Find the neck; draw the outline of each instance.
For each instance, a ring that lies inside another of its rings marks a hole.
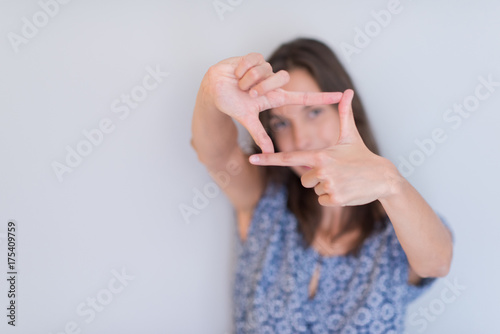
[[[323,215],[314,243],[315,247],[319,250],[321,255],[342,255],[347,253],[352,250],[361,232],[359,228],[347,231],[346,230],[345,222],[342,221],[342,214],[347,212],[348,208],[338,207],[339,208],[326,207],[322,209]]]
[[[321,223],[319,227],[319,231],[323,234],[333,236],[337,235],[342,232],[343,225],[341,219],[343,208],[341,207],[323,207],[323,214]]]

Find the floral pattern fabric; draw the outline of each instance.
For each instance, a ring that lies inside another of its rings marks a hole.
[[[408,261],[390,222],[379,222],[380,228],[366,239],[358,255],[334,256],[322,256],[312,247],[302,248],[302,237],[297,230],[297,220],[287,207],[287,191],[284,185],[269,183],[254,212],[245,243],[237,236],[237,261],[233,286],[234,333],[284,334],[299,333],[372,333],[403,333],[406,306],[434,282],[434,278],[424,278],[419,286],[408,285],[407,281],[409,268]],[[318,262],[321,266],[316,295],[310,299],[308,295],[309,282]]]

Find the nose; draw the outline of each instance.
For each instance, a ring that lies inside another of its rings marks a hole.
[[[297,126],[298,125],[293,125],[293,140],[295,148],[295,150],[306,150],[311,149],[312,145],[312,139],[314,135],[314,133],[312,133],[312,128],[302,124],[303,125]]]

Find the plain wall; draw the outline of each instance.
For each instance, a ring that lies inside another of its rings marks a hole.
[[[384,156],[399,166],[403,159],[414,162],[414,169],[406,177],[452,227],[456,243],[451,272],[408,309],[407,333],[492,333],[497,327],[499,269],[497,256],[500,225],[496,209],[499,202],[500,46],[498,42],[500,3],[493,1],[309,1],[220,1],[230,8],[219,16],[213,1],[74,1],[56,6],[47,0],[52,16],[41,14],[42,6],[38,1],[0,1],[0,227],[0,278],[7,275],[7,222],[16,220],[17,327],[7,325],[7,281],[0,279],[0,332],[5,333],[161,333],[229,333],[231,326],[231,289],[234,258],[235,217],[227,198],[212,187],[210,177],[190,146],[192,111],[199,84],[209,66],[225,58],[259,51],[267,57],[279,44],[299,36],[320,38],[334,49],[352,77],[368,113]],[[53,164],[65,164],[68,152],[79,148],[87,154],[58,180]],[[197,200],[196,192],[206,190],[213,194],[206,205],[186,219],[180,212]],[[84,132],[100,127],[109,131],[89,147]],[[142,90],[143,80],[150,71],[160,72],[157,83],[148,80],[150,90]],[[128,109],[120,99],[133,92],[140,101]],[[493,81],[489,91],[479,88],[481,100],[474,97],[483,79]],[[420,148],[436,132],[441,133],[439,142]],[[470,110],[459,114],[453,111],[454,106],[465,102]],[[394,10],[382,25],[381,11]],[[363,42],[359,34],[367,29],[371,37]],[[28,27],[35,20],[40,26],[36,32]]]

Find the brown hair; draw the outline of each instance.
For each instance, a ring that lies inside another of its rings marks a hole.
[[[306,69],[318,84],[321,90],[325,92],[342,92],[348,89],[353,89],[355,93],[352,105],[355,122],[359,132],[367,148],[375,154],[379,154],[379,152],[360,98],[349,76],[336,56],[328,46],[316,40],[303,38],[299,38],[282,45],[272,54],[268,61],[272,66],[274,72],[281,70]],[[309,247],[314,238],[322,216],[321,206],[318,201],[318,197],[313,188],[306,188],[302,186],[300,179],[289,167],[265,166],[266,183],[271,181],[285,184],[288,191],[288,200],[287,205],[289,209],[297,218],[299,232],[303,235],[304,247]],[[376,222],[384,223],[386,214],[378,200],[368,204],[358,206],[346,207],[342,210],[342,230],[334,239],[355,228],[361,228],[361,235],[349,253],[357,253],[364,241],[374,231]],[[270,109],[260,113],[259,118],[274,144],[276,151],[278,151],[269,123],[270,117]],[[254,153],[262,153],[261,149],[254,143],[252,148]]]

